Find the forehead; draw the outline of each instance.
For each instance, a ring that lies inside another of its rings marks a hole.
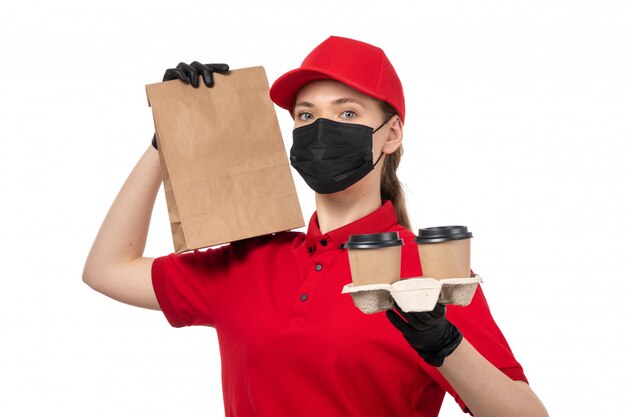
[[[374,104],[376,100],[336,80],[318,80],[307,84],[301,89],[296,96],[296,104],[300,101],[315,102],[322,104],[325,102],[331,102],[339,98],[351,98],[362,102],[365,104]]]

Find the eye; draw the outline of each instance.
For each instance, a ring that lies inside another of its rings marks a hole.
[[[357,115],[355,112],[351,111],[345,111],[341,113],[341,117],[347,119],[351,119],[357,116]]]
[[[304,121],[308,121],[313,119],[314,117],[311,113],[307,112],[300,112],[297,117],[298,117],[299,120]]]

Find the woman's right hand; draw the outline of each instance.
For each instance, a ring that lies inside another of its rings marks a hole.
[[[178,79],[185,83],[190,84],[195,88],[200,87],[199,79],[201,76],[206,87],[212,87],[214,84],[213,73],[227,74],[229,70],[229,65],[222,63],[202,64],[197,61],[193,61],[190,65],[183,62],[179,63],[175,68],[170,68],[166,70],[163,77],[163,81],[168,81]],[[152,144],[155,149],[158,149],[156,134],[154,134],[152,140]]]
[[[199,88],[199,78],[201,75],[207,88],[214,86],[213,73],[226,74],[229,70],[229,66],[223,63],[203,64],[197,61],[193,61],[190,65],[183,62],[180,63],[174,68],[167,69],[164,74],[163,81],[178,79],[186,83],[190,83],[195,88]]]

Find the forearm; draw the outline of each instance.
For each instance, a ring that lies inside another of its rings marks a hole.
[[[542,403],[526,383],[512,380],[489,362],[468,342],[464,339],[454,352],[445,358],[443,365],[437,368],[463,400],[476,417],[506,416],[511,417],[544,417],[548,415]]]
[[[160,163],[157,151],[150,146],[136,165],[120,190],[102,224],[93,244],[86,262],[84,277],[90,275],[89,271],[99,271],[104,270],[112,265],[129,262],[143,255],[145,247],[153,206],[162,180]]]

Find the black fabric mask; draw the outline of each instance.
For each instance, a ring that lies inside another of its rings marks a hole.
[[[372,149],[373,139],[372,135],[389,121],[389,118],[375,130],[368,126],[356,124],[338,122],[321,118],[308,125],[293,129],[293,142],[290,153],[290,163],[299,173],[311,189],[320,194],[329,194],[344,190],[359,181],[372,171],[382,156],[382,151],[376,163],[372,163]]]

